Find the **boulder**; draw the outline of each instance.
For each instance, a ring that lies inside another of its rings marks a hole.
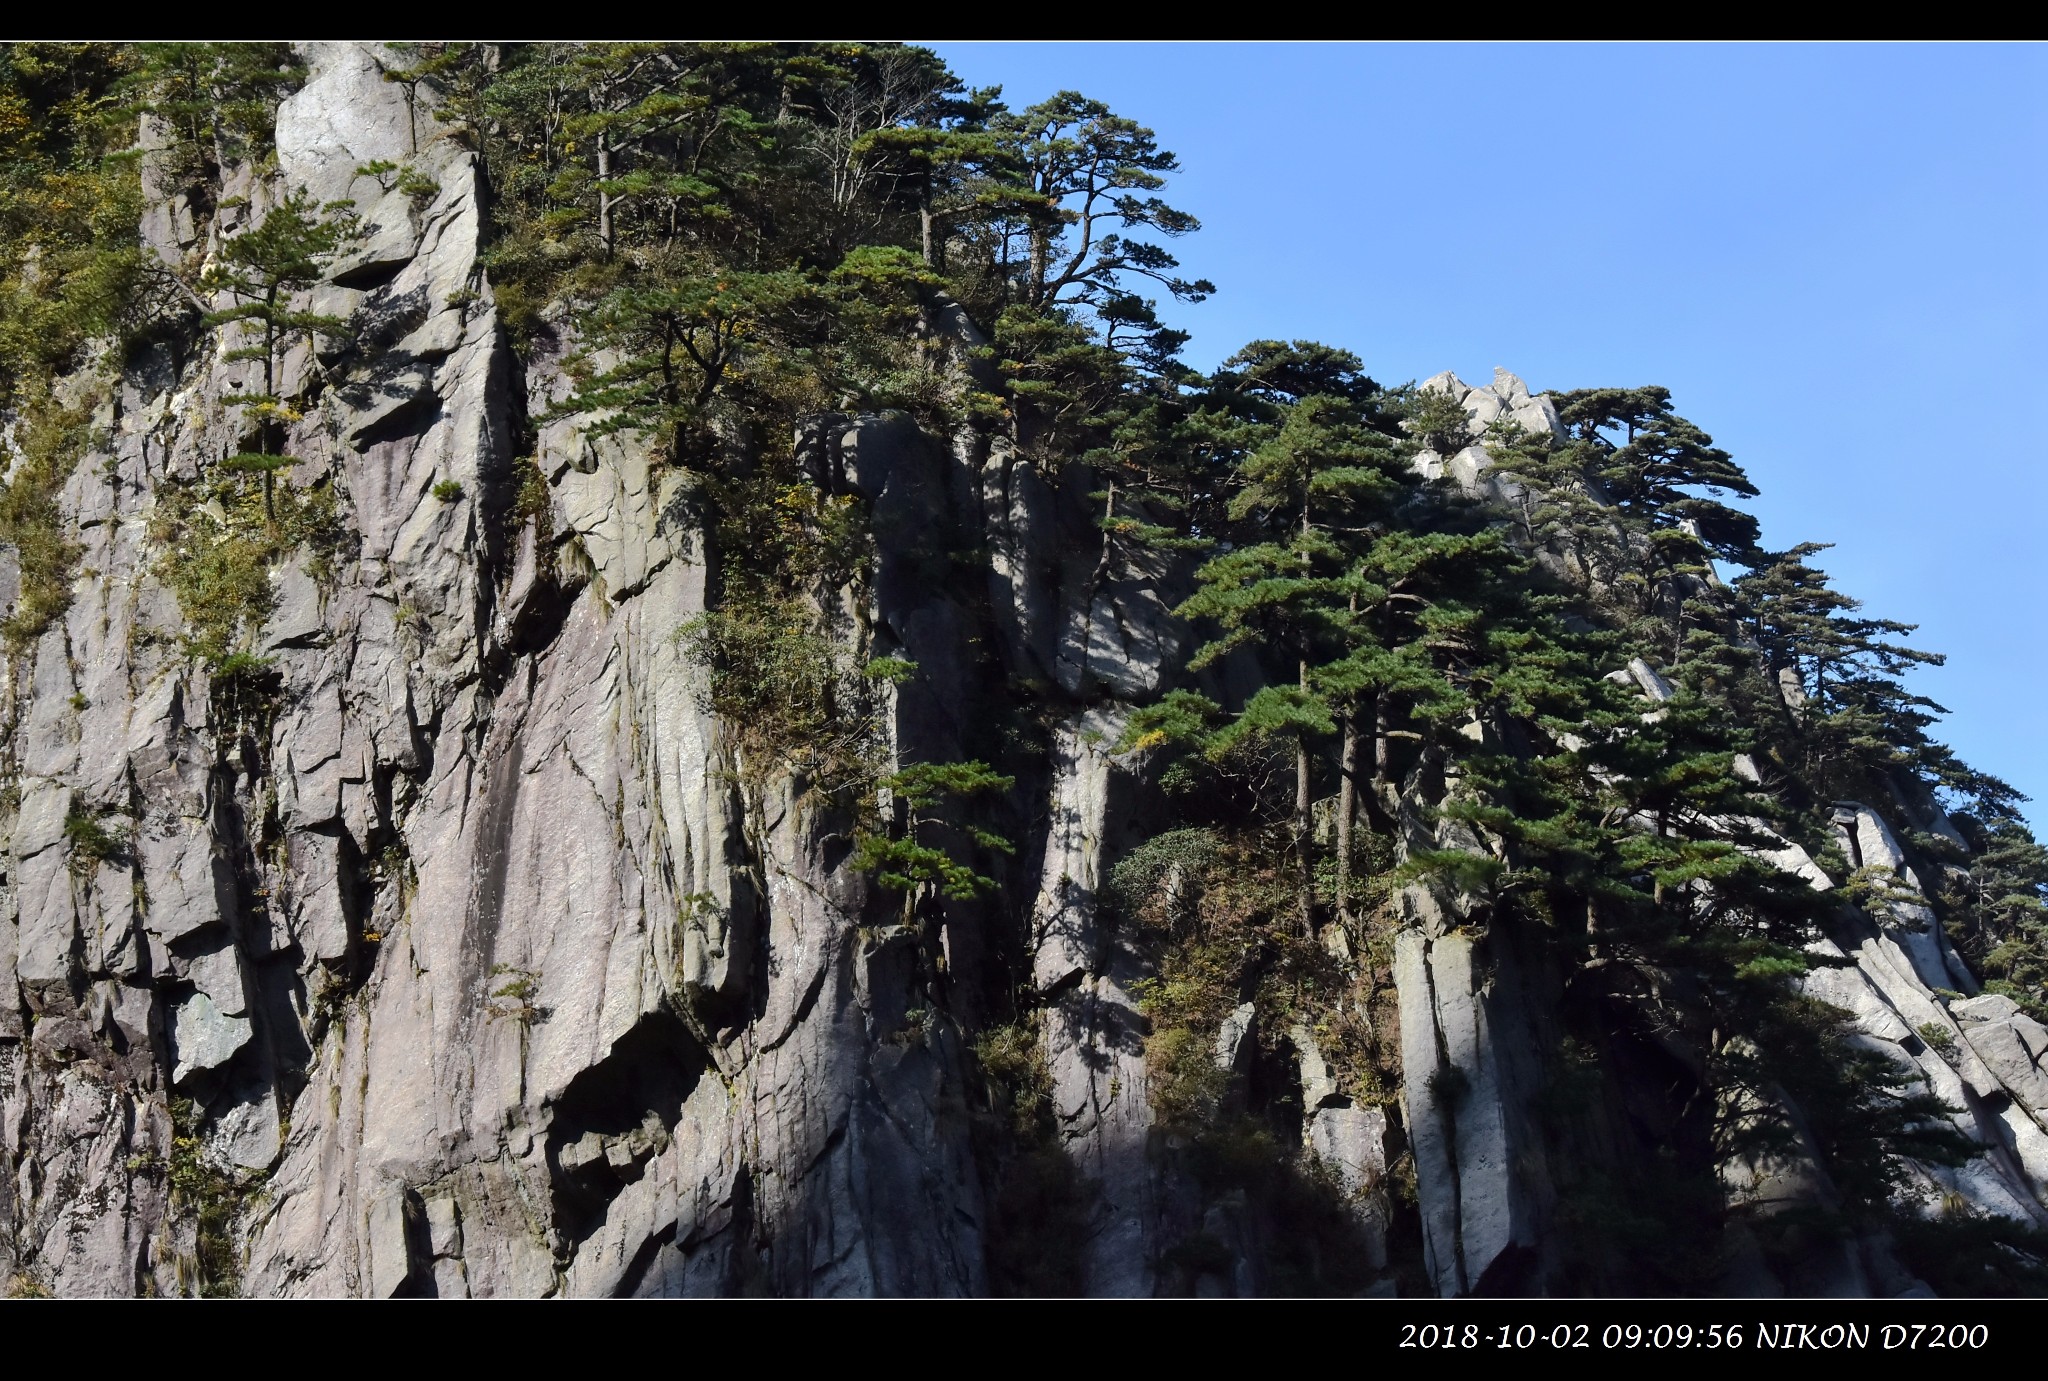
[[[1950,1003],[1948,1010],[1955,1019],[1966,1027],[1980,1023],[2008,1021],[2022,1014],[2018,1004],[2008,997],[1997,994],[1984,994],[1979,996]]]
[[[1297,1023],[1290,1028],[1289,1036],[1296,1052],[1298,1073],[1302,1090],[1302,1107],[1305,1113],[1311,1114],[1339,1098],[1341,1089],[1322,1054],[1313,1032],[1304,1024]]]
[[[1254,1048],[1251,1038],[1255,1021],[1256,1011],[1254,1003],[1246,1002],[1237,1007],[1223,1019],[1217,1034],[1214,1047],[1214,1060],[1217,1068],[1235,1073],[1242,1073]]]
[[[171,1037],[172,1064],[171,1081],[174,1086],[183,1084],[191,1074],[216,1069],[224,1065],[248,1044],[253,1034],[252,1024],[248,1016],[224,1014],[206,992],[195,989],[174,1004]]]

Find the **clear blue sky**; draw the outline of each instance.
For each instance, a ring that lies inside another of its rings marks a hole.
[[[1356,351],[1384,384],[1453,369],[1476,383],[1504,364],[1538,389],[1658,383],[1749,470],[1767,543],[1835,542],[1820,562],[1869,614],[1921,625],[1914,642],[1950,658],[1914,683],[1953,712],[1940,733],[1969,762],[2032,795],[2031,819],[2048,826],[2048,718],[2040,703],[2048,614],[2040,532],[2048,495],[2048,48],[2010,46],[1140,45],[931,43],[970,85],[1001,84],[1013,107],[1074,88],[1153,128],[1184,165],[1164,195],[1205,224],[1175,247],[1188,274],[1216,281],[1218,296],[1169,316],[1194,335],[1189,361],[1206,368],[1250,338],[1315,338]]]

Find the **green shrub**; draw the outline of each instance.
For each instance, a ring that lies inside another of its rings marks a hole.
[[[777,601],[743,597],[686,621],[678,635],[686,655],[706,668],[710,676],[702,707],[724,721],[756,768],[784,762],[816,774],[834,764],[846,766],[871,762],[876,746],[876,725],[853,696],[843,659],[833,641],[812,631],[810,611],[797,600]]]
[[[861,676],[872,681],[886,681],[893,685],[902,685],[915,675],[917,665],[914,661],[891,657],[880,657],[871,660],[861,669]]]
[[[1946,1027],[1938,1023],[1930,1021],[1919,1025],[1916,1029],[1917,1033],[1928,1046],[1945,1058],[1953,1058],[1956,1052],[1956,1044],[1953,1033]]]
[[[509,1019],[521,1026],[527,1026],[545,1017],[547,1012],[533,1003],[540,990],[541,974],[539,970],[530,970],[500,963],[492,966],[489,972],[493,978],[502,977],[505,981],[489,993],[484,1006],[487,1020]]]
[[[1035,1297],[1073,1295],[1082,1287],[1081,1266],[1095,1206],[1095,1191],[1060,1145],[1051,1080],[1037,1019],[1030,1016],[982,1032],[972,1047],[994,1126],[989,1157],[996,1165],[987,1242],[990,1285],[996,1295]]]
[[[205,1157],[201,1128],[203,1114],[195,1102],[183,1098],[172,1101],[173,1139],[167,1174],[172,1209],[191,1216],[194,1228],[194,1283],[198,1294],[207,1297],[236,1297],[240,1291],[241,1265],[234,1234],[248,1189],[239,1179]]]
[[[514,463],[521,479],[509,513],[515,525],[522,525],[529,520],[539,520],[540,534],[544,539],[548,534],[551,511],[551,490],[537,457],[526,457]]]
[[[122,862],[127,856],[127,842],[125,836],[107,828],[102,816],[74,805],[67,815],[64,832],[71,845],[71,864],[74,870],[84,872],[101,862]]]
[[[15,609],[0,627],[0,636],[17,649],[33,642],[69,608],[78,547],[64,537],[65,525],[57,504],[59,494],[89,443],[90,407],[63,408],[47,397],[27,409],[15,431],[16,453],[7,482],[0,486],[0,541],[15,547],[19,566],[19,596]]]
[[[1052,1083],[1037,1022],[1028,1019],[986,1030],[976,1038],[972,1048],[994,1111],[1003,1112],[1013,1134],[1027,1140],[1043,1140],[1053,1135]]]
[[[1446,1064],[1429,1075],[1426,1084],[1428,1094],[1433,1105],[1445,1112],[1454,1112],[1464,1102],[1471,1089],[1470,1078],[1462,1068],[1454,1064]]]
[[[1205,828],[1188,828],[1162,832],[1132,850],[1112,867],[1102,898],[1119,917],[1169,922],[1170,899],[1161,895],[1161,884],[1177,872],[1181,879],[1179,902],[1191,901],[1199,887],[1201,878],[1219,857],[1220,841],[1214,832]]]
[[[267,672],[274,664],[272,659],[246,652],[237,651],[226,655],[213,665],[212,671],[215,681],[255,678]]]
[[[1213,1032],[1179,1026],[1155,1031],[1146,1041],[1145,1052],[1150,1100],[1159,1126],[1185,1136],[1198,1136],[1215,1123],[1231,1085],[1229,1072],[1219,1067],[1214,1058],[1216,1038]]]
[[[176,596],[185,621],[184,639],[188,652],[203,659],[216,674],[240,675],[256,669],[243,644],[258,632],[274,607],[272,569],[302,545],[307,549],[309,573],[318,580],[348,539],[331,488],[301,489],[287,482],[277,485],[267,514],[263,486],[247,471],[218,466],[196,482],[162,485],[149,533],[158,551],[154,573]]]
[[[4,1297],[11,1299],[47,1299],[53,1297],[53,1292],[44,1278],[29,1268],[15,1271],[9,1278]]]

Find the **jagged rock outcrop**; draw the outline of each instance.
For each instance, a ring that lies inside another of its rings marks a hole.
[[[678,475],[656,475],[633,445],[555,427],[540,437],[555,541],[509,523],[517,374],[478,264],[480,188],[474,158],[411,117],[372,49],[315,45],[309,79],[278,116],[278,184],[356,200],[367,234],[314,304],[355,322],[359,348],[292,436],[296,483],[341,495],[357,548],[317,577],[304,560],[282,572],[262,647],[277,672],[275,722],[229,725],[214,719],[207,678],[177,647],[180,610],[155,578],[144,530],[161,491],[231,445],[221,401],[247,367],[209,359],[130,373],[103,408],[116,445],[106,466],[84,464],[64,502],[86,548],[73,606],[9,678],[21,804],[10,814],[5,977],[30,1005],[3,1004],[11,1261],[60,1293],[172,1292],[191,1265],[165,1236],[171,1098],[191,1097],[208,1113],[203,1157],[269,1178],[245,1226],[241,1288],[261,1294],[650,1292],[971,1293],[984,1289],[978,1180],[958,1117],[961,1054],[951,1026],[927,1022],[913,936],[863,927],[866,890],[828,826],[779,787],[748,797],[675,633],[704,603],[704,568]],[[890,419],[853,419],[839,438],[877,512],[928,525],[957,466]],[[964,664],[960,605],[885,572],[873,594],[873,622],[935,669]],[[135,816],[133,850],[85,867],[64,828],[83,805]],[[441,188],[424,205],[355,170],[409,159]],[[944,686],[906,692],[904,716],[965,708]],[[175,240],[176,209],[151,220],[167,256],[204,250]],[[545,358],[528,387],[551,387]]]
[[[279,573],[260,649],[274,672],[274,717],[230,712],[178,640],[184,612],[160,579],[146,533],[154,506],[205,460],[238,448],[231,400],[249,363],[151,355],[100,405],[112,452],[80,467],[63,504],[85,551],[69,615],[7,669],[16,805],[8,813],[0,1045],[8,1167],[0,1264],[63,1294],[189,1289],[199,1251],[165,1185],[172,1156],[216,1167],[219,1192],[258,1176],[227,1248],[254,1294],[975,1294],[986,1290],[982,1173],[969,1144],[960,1030],[935,994],[933,957],[848,864],[843,826],[779,778],[748,776],[676,634],[705,604],[707,570],[686,474],[654,466],[636,441],[553,421],[536,438],[548,514],[512,519],[519,418],[561,395],[559,340],[522,366],[499,331],[479,256],[481,185],[475,159],[402,98],[373,46],[319,43],[277,122],[277,177],[236,182],[250,204],[208,232],[232,235],[290,189],[354,203],[365,231],[309,305],[354,327],[347,357],[287,359],[285,392],[315,400],[290,437],[294,485],[337,495],[353,546],[330,564],[306,552]],[[890,750],[904,760],[954,758],[977,713],[974,642],[1000,646],[1009,675],[1073,705],[1034,783],[1054,812],[1021,852],[1045,867],[1043,941],[1036,965],[1055,1002],[1050,1061],[1066,1136],[1106,1187],[1097,1289],[1145,1291],[1146,1105],[1131,969],[1091,932],[1121,713],[1098,698],[1153,691],[1180,639],[1161,572],[1103,565],[1089,546],[1084,474],[1055,487],[987,441],[934,442],[894,415],[820,418],[798,441],[822,484],[866,503],[880,559],[835,611],[853,652],[917,662],[886,714]],[[993,551],[987,589],[934,586],[929,558],[950,538]],[[211,252],[177,199],[152,207],[145,235],[173,263]],[[127,851],[87,860],[66,826],[86,809],[134,822]],[[941,957],[975,964],[975,906],[957,903],[937,925]],[[377,163],[406,165],[440,190],[386,190]]]
[[[1049,820],[1034,919],[1033,982],[1049,1000],[1043,1034],[1059,1135],[1067,1153],[1102,1187],[1082,1268],[1086,1289],[1104,1295],[1152,1294],[1157,1251],[1156,1163],[1149,1146],[1151,1120],[1143,1054],[1145,1025],[1130,987],[1143,971],[1138,956],[1105,932],[1098,902],[1119,826],[1127,824],[1136,782],[1115,751],[1124,716],[1115,711],[1086,711],[1056,730]]]
[[[1550,1205],[1540,1138],[1531,1125],[1531,1107],[1543,1084],[1525,980],[1503,939],[1472,930],[1477,901],[1432,885],[1412,884],[1400,896],[1406,924],[1395,935],[1393,976],[1400,995],[1400,1041],[1406,1126],[1415,1161],[1426,1271],[1441,1296],[1518,1290]],[[1506,415],[1532,431],[1564,434],[1553,403],[1503,368],[1490,386],[1469,386],[1447,371],[1421,384],[1459,401],[1478,428]],[[1424,814],[1455,787],[1425,762],[1404,794],[1402,849],[1489,850],[1471,830],[1448,820],[1425,825]],[[1497,473],[1483,445],[1474,444],[1447,459],[1424,449],[1413,463],[1426,478],[1451,477],[1471,498],[1507,502],[1521,490]]]

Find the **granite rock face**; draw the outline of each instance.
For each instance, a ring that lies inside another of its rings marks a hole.
[[[275,675],[265,715],[218,691],[177,640],[186,614],[160,579],[147,529],[164,497],[236,443],[230,406],[248,363],[151,355],[114,382],[100,406],[109,452],[83,463],[62,499],[84,570],[66,618],[5,667],[10,779],[0,895],[0,1273],[61,1294],[180,1293],[202,1283],[262,1295],[978,1294],[987,1291],[986,1176],[969,1137],[964,1018],[944,975],[975,978],[988,918],[968,902],[909,917],[849,865],[845,822],[807,802],[798,783],[742,761],[677,633],[706,607],[705,551],[687,478],[627,435],[586,435],[574,417],[536,427],[547,513],[514,518],[520,425],[562,394],[567,339],[543,339],[524,363],[503,338],[480,261],[482,185],[474,156],[404,101],[373,45],[308,44],[309,79],[279,110],[275,178],[237,177],[248,204],[202,231],[176,198],[150,207],[144,239],[167,262],[196,262],[294,188],[353,203],[363,232],[306,305],[351,322],[357,348],[339,359],[287,358],[283,391],[318,400],[289,438],[295,486],[333,493],[351,540],[336,561],[305,552],[278,571],[259,647]],[[1137,778],[1113,752],[1127,699],[1152,694],[1180,647],[1171,572],[1098,559],[1083,470],[1052,486],[988,438],[932,439],[899,414],[815,418],[796,440],[820,487],[866,505],[879,554],[862,582],[820,606],[856,664],[887,654],[920,668],[888,696],[882,729],[896,761],[957,759],[987,701],[968,670],[997,648],[1001,677],[1040,687],[1067,716],[1014,796],[1021,869],[1043,868],[1033,963],[1053,1002],[1042,1034],[1065,1145],[1103,1189],[1087,1274],[1101,1293],[1150,1291],[1152,1182],[1135,963],[1095,934],[1094,891]],[[167,1182],[182,1167],[232,1224],[228,1241],[202,1241]],[[933,581],[934,554],[981,545],[992,553],[985,589]],[[75,821],[105,819],[121,846],[84,857]],[[405,165],[439,190],[388,190],[377,163]],[[979,338],[957,311],[935,328],[963,347]],[[20,597],[13,554],[0,547],[0,594]]]
[[[407,107],[370,46],[309,46],[310,79],[279,111],[276,180],[250,184],[251,218],[289,188],[355,202],[365,233],[312,303],[353,322],[360,345],[291,436],[295,484],[335,494],[354,542],[328,569],[306,556],[279,572],[261,646],[275,673],[274,715],[237,717],[176,640],[183,612],[157,578],[146,533],[154,506],[232,440],[224,400],[247,368],[213,358],[144,361],[101,404],[109,453],[80,467],[63,504],[84,553],[69,615],[6,668],[10,779],[0,951],[1,1268],[62,1294],[174,1293],[193,1287],[200,1248],[166,1185],[175,1158],[264,1191],[235,1197],[232,1283],[250,1294],[973,1294],[986,1290],[981,1171],[967,1143],[960,1030],[933,995],[933,956],[848,865],[841,823],[806,807],[787,780],[745,778],[676,632],[706,605],[703,555],[682,481],[626,438],[583,439],[571,418],[539,435],[550,510],[540,522],[511,519],[516,417],[560,388],[546,350],[524,372],[499,331],[479,257],[481,181],[472,156]],[[934,670],[898,692],[888,735],[902,756],[941,755],[970,702],[943,669],[971,664],[966,641],[1026,622],[1045,665],[1138,688],[1138,637],[1155,664],[1172,648],[1147,580],[1119,571],[1106,589],[1068,589],[1049,556],[1056,503],[1011,505],[998,525],[1028,575],[1005,588],[1006,623],[983,593],[936,589],[888,558],[845,613],[860,653],[902,655]],[[897,417],[828,419],[818,445],[884,527],[977,530],[1002,463],[930,442]],[[181,207],[164,206],[144,228],[166,258],[206,253]],[[406,162],[439,185],[430,199],[390,193],[361,167]],[[88,814],[121,834],[120,848],[84,858],[74,822]],[[287,361],[288,390],[313,362]]]
[[[357,347],[332,359],[288,358],[284,390],[312,400],[290,438],[294,486],[332,495],[351,538],[338,556],[304,549],[274,573],[262,697],[212,680],[179,640],[186,622],[149,535],[162,505],[239,440],[231,397],[250,383],[249,362],[151,350],[92,394],[101,443],[60,495],[79,570],[65,617],[5,660],[0,686],[0,1278],[67,1295],[178,1294],[210,1286],[274,1296],[971,1295],[990,1290],[996,1166],[977,1135],[968,1033],[985,1028],[996,907],[956,901],[906,912],[849,863],[848,823],[745,750],[707,705],[707,676],[679,638],[715,585],[691,479],[629,436],[542,415],[565,391],[566,328],[520,360],[505,341],[481,259],[483,184],[474,158],[386,80],[376,47],[308,44],[309,80],[278,112],[276,177],[238,176],[246,203],[203,229],[174,197],[150,206],[144,242],[170,262],[199,260],[294,188],[354,204],[365,232],[305,305],[352,321]],[[1083,465],[1049,478],[990,436],[930,437],[902,414],[813,417],[795,447],[819,487],[864,506],[876,543],[871,569],[816,609],[854,665],[885,656],[917,664],[880,712],[888,754],[899,763],[966,757],[998,697],[1023,687],[1040,713],[1003,813],[1018,852],[1001,880],[1024,918],[1016,983],[1032,992],[1056,1146],[1087,1185],[1078,1288],[1103,1296],[1157,1293],[1173,1243],[1198,1232],[1229,1257],[1194,1288],[1243,1294],[1259,1288],[1259,1223],[1197,1192],[1152,1112],[1141,948],[1101,902],[1114,863],[1159,829],[1145,753],[1121,746],[1131,709],[1165,688],[1185,649],[1183,566],[1103,550]],[[1214,1032],[1216,1062],[1242,1079],[1262,1046],[1290,1051],[1303,1145],[1347,1206],[1375,1271],[1386,1268],[1394,1162],[1413,1154],[1429,1287],[1448,1296],[1531,1284],[1553,1206],[1534,1116],[1548,989],[1467,897],[1412,886],[1392,960],[1406,1088],[1399,1104],[1354,1105],[1308,1024],[1267,1028],[1248,1002]],[[1881,814],[1850,802],[1837,815],[1851,859],[1898,879],[1881,924],[1845,921],[1811,987],[1950,1102],[1985,1153],[1961,1168],[1926,1167],[1924,1193],[2048,1224],[2048,1033],[1999,997],[1975,997]],[[1561,433],[1555,405],[1503,370],[1485,387],[1437,376],[1473,418]],[[1420,772],[1403,799],[1404,848],[1488,850],[1469,829],[1422,823],[1451,784]],[[1476,445],[1417,465],[1495,502],[1520,496]],[[404,163],[438,190],[389,190],[366,166]],[[958,347],[981,343],[964,314],[939,312],[934,334]],[[0,546],[0,614],[21,598],[19,562]],[[530,463],[546,486],[543,514],[514,506]],[[1670,693],[1649,666],[1620,670],[1652,700]],[[1813,860],[1788,843],[1779,863],[1828,886]],[[1781,1167],[1749,1167],[1748,1185],[1804,1184]],[[969,548],[989,555],[973,580],[941,558]]]

